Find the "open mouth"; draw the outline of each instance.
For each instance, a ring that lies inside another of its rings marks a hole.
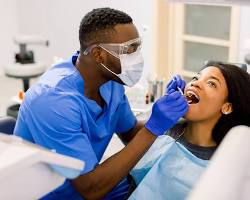
[[[185,96],[188,102],[188,104],[197,104],[200,100],[198,96],[193,92],[191,91],[187,91],[187,94],[186,92]]]

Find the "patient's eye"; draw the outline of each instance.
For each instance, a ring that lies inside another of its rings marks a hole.
[[[216,83],[212,81],[208,81],[208,85],[215,88],[217,87]]]

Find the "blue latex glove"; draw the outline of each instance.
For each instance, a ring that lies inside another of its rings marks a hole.
[[[177,91],[178,90],[177,87],[179,87],[183,92],[186,84],[185,82],[186,81],[182,79],[180,75],[175,75],[172,79],[167,85],[166,92],[168,94],[170,93],[170,89],[171,90]]]
[[[162,97],[155,102],[152,109],[152,113],[148,121],[146,122],[145,127],[146,128],[152,133],[157,136],[162,135],[169,129],[175,125],[179,119],[180,118],[184,116],[184,115],[188,110],[188,106],[187,102],[185,98],[179,91],[175,91],[172,89],[168,94]]]

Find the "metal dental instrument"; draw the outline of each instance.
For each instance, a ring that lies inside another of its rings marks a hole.
[[[181,94],[185,96],[182,90],[180,89],[182,88],[177,87],[177,88]]]

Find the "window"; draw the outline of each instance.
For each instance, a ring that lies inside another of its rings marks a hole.
[[[165,21],[167,28],[164,29],[162,24],[157,28],[161,33],[158,40],[158,46],[163,45],[161,41],[164,36],[163,31],[167,39],[167,48],[165,58],[165,64],[160,64],[157,70],[158,74],[164,74],[163,76],[167,78],[176,73],[180,74],[187,79],[193,76],[195,72],[199,71],[203,64],[207,60],[218,60],[222,61],[235,62],[237,57],[238,34],[240,17],[239,12],[239,6],[205,5],[176,3],[172,4],[168,3],[168,6],[165,5],[165,11],[163,5],[167,2],[159,1],[158,10],[160,11],[159,16],[160,18],[162,12],[166,12],[170,13],[165,17],[169,18]],[[161,56],[161,48],[158,48],[159,54]],[[167,69],[161,68],[165,65]],[[162,61],[163,57],[158,59]]]

